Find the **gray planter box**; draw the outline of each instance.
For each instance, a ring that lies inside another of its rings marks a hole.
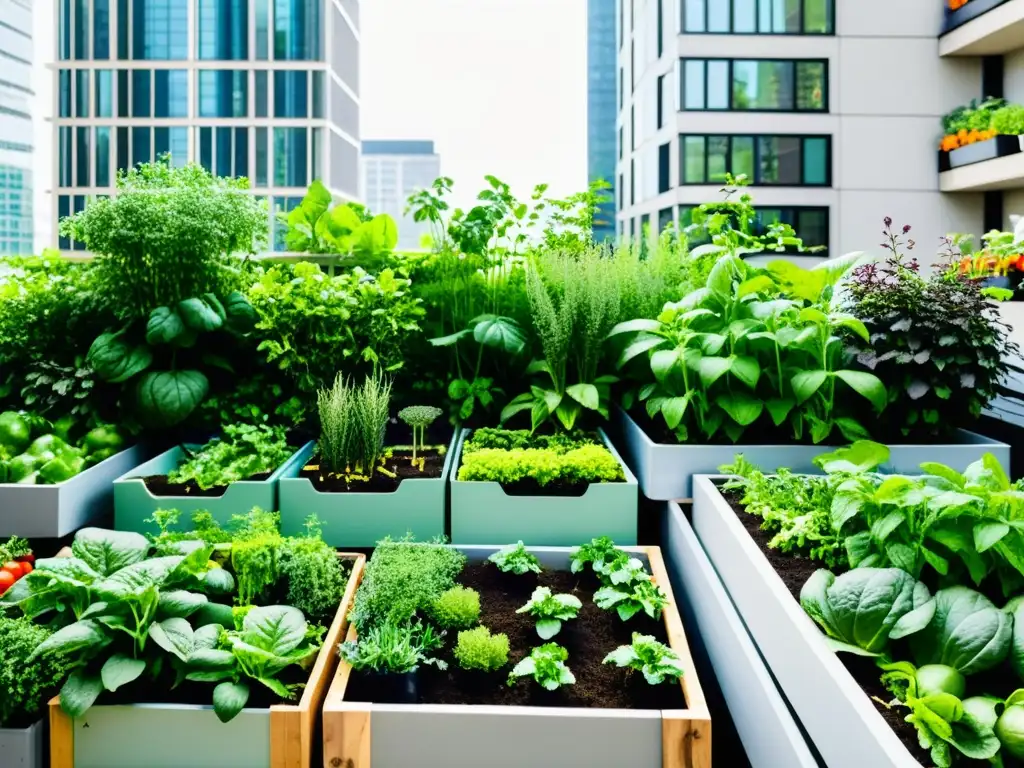
[[[0,484],[0,537],[17,536],[28,538],[61,538],[90,524],[111,511],[113,496],[113,481],[140,463],[145,456],[142,446],[134,446],[112,456],[66,481],[52,485],[34,485]]]
[[[711,722],[658,548],[625,548],[647,562],[655,579],[667,592],[671,603],[663,613],[670,643],[686,667],[682,683],[687,710],[608,710],[534,707],[463,705],[393,705],[345,701],[345,694],[352,668],[342,661],[325,700],[323,720],[324,765],[345,768],[404,768],[419,766],[454,768],[521,768],[525,766],[583,766],[599,768],[711,768]],[[545,568],[568,569],[569,548],[540,547],[531,549]],[[498,548],[459,546],[472,562],[481,562]],[[354,628],[350,628],[347,639],[356,639]]]
[[[821,632],[795,600],[713,483],[713,478],[704,476],[694,479],[693,529],[783,696],[829,768],[921,768],[878,712],[874,705],[826,643]]]
[[[737,731],[752,768],[818,768],[819,764],[775,683],[756,647],[691,526],[677,503],[669,502],[663,518],[662,539],[669,576],[681,603],[688,606],[700,634]]]
[[[301,449],[278,481],[278,491],[282,534],[287,535],[301,535],[308,515],[315,513],[322,524],[324,540],[333,547],[373,548],[384,537],[401,538],[410,533],[420,542],[445,535],[446,491],[456,446],[461,435],[457,430],[448,448],[441,476],[437,478],[406,478],[392,493],[332,493],[318,491],[308,478],[298,477],[300,471],[316,452],[316,444],[311,442]]]
[[[625,482],[591,483],[582,496],[509,496],[498,482],[459,481],[457,477],[461,461],[462,445],[468,437],[468,431],[459,443],[453,463],[451,487],[451,540],[457,544],[495,545],[521,540],[527,545],[550,546],[576,546],[598,536],[609,536],[619,545],[635,545],[637,541],[637,480],[603,431],[599,431],[602,441],[623,466]]]
[[[0,729],[0,767],[5,768],[43,768],[47,765],[46,760],[45,723],[41,720],[26,729]]]
[[[813,458],[838,448],[833,445],[751,445],[665,444],[655,443],[625,411],[617,408],[617,418],[621,436],[622,452],[638,478],[641,490],[648,499],[663,501],[693,498],[693,475],[718,474],[720,465],[732,463],[736,455],[741,454],[765,473],[781,467],[804,473],[821,473],[813,463]],[[890,461],[879,469],[885,473],[908,474],[918,473],[921,462],[940,462],[961,471],[986,453],[992,453],[1005,467],[1009,466],[1011,446],[973,432],[959,430],[955,441],[947,444],[924,445],[906,444],[890,445]]]

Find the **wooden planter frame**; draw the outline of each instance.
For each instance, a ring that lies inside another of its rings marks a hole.
[[[339,558],[352,561],[354,565],[343,597],[312,668],[301,698],[297,704],[278,704],[270,707],[270,757],[269,768],[307,768],[311,765],[318,716],[338,661],[337,646],[348,630],[348,614],[358,586],[361,582],[366,560],[366,555],[353,553],[339,553]],[[59,695],[49,701],[49,716],[51,757],[50,768],[75,768],[74,719],[65,714],[60,706]],[[188,734],[183,733],[182,755],[185,756]],[[204,706],[209,710],[209,717],[214,718],[211,706]],[[190,764],[183,760],[181,768],[189,768]]]
[[[412,723],[417,715],[434,720],[478,715],[490,720],[529,717],[548,723],[563,717],[566,725],[578,724],[593,715],[596,729],[611,727],[610,734],[615,734],[616,723],[646,716],[635,710],[461,705],[389,705],[345,701],[345,694],[353,668],[343,660],[338,667],[324,703],[323,714],[324,768],[372,768],[371,737],[374,711],[400,717],[406,723]],[[655,581],[664,591],[669,601],[662,615],[670,645],[682,662],[685,672],[679,682],[688,708],[680,710],[661,710],[660,717],[662,768],[711,768],[711,719],[659,547],[621,547],[625,551],[646,556]],[[465,750],[482,762],[486,758],[467,734]],[[498,548],[455,545],[461,551],[486,555]],[[564,553],[569,548],[531,547],[533,552]],[[350,625],[346,640],[356,640],[356,628]],[[562,764],[563,755],[553,754],[550,765]],[[423,765],[433,765],[430,755],[422,755]],[[605,747],[608,734],[601,744],[591,745],[599,751]]]

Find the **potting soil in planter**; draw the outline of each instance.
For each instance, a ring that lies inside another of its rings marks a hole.
[[[396,477],[391,477],[377,470],[368,481],[356,478],[348,479],[344,476],[328,474],[320,470],[320,455],[315,456],[300,470],[299,477],[308,478],[317,491],[330,493],[365,492],[387,493],[395,492],[403,479],[436,479],[442,476],[446,456],[434,448],[417,452],[417,464],[411,463],[412,452],[403,450],[394,452],[391,458],[386,461],[384,468]],[[420,470],[419,458],[424,460]]]
[[[213,498],[222,497],[226,492],[229,486],[217,486],[205,489],[200,488],[196,480],[189,480],[184,483],[173,483],[169,481],[168,475],[151,475],[142,478],[150,495],[161,497],[178,497],[183,496]],[[260,472],[244,480],[254,482],[263,481],[271,476],[272,472]]]
[[[601,662],[617,646],[631,644],[633,632],[654,636],[659,642],[668,643],[664,623],[640,613],[624,623],[615,611],[604,611],[593,603],[593,594],[599,586],[593,573],[572,574],[567,571],[545,571],[538,575],[507,575],[490,563],[467,565],[458,578],[460,584],[480,592],[480,624],[509,637],[509,664],[494,673],[462,670],[452,653],[458,634],[451,630],[445,638],[445,648],[436,655],[448,663],[446,672],[422,666],[417,673],[417,704],[460,704],[639,709],[686,709],[680,685],[668,682],[654,686],[647,684],[642,675]],[[566,664],[576,677],[576,682],[549,693],[529,678],[519,678],[512,687],[507,685],[509,671],[534,648],[547,642],[557,643],[569,651]],[[576,619],[565,621],[559,633],[546,642],[537,635],[533,616],[515,611],[527,603],[536,586],[547,586],[556,594],[569,592],[584,603]],[[346,700],[400,703],[382,700],[374,676],[353,671],[345,696]]]

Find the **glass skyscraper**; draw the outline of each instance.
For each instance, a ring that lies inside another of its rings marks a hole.
[[[368,140],[363,142],[361,165],[365,203],[374,214],[387,213],[395,219],[398,227],[399,240],[397,246],[401,250],[416,250],[421,248],[422,236],[431,232],[429,221],[416,222],[411,215],[405,215],[404,211],[408,197],[418,190],[430,188],[435,179],[440,176],[440,156],[435,153],[433,141],[415,140]]]
[[[602,179],[614,185],[616,163],[616,127],[617,111],[615,82],[616,64],[616,0],[587,0],[588,7],[587,34],[587,129],[588,181]],[[597,240],[615,237],[614,188],[605,191],[610,200],[603,205],[595,222],[594,235]]]
[[[57,0],[58,54],[54,185],[57,190],[57,219],[83,209],[88,197],[113,194],[117,171],[170,154],[172,163],[198,162],[217,175],[249,177],[254,194],[268,199],[272,209],[290,210],[302,197],[310,181],[320,178],[339,199],[354,199],[358,196],[359,144],[358,0]],[[83,245],[60,238],[61,250],[81,250]],[[274,245],[281,247],[281,232],[277,232]]]
[[[33,92],[31,78],[33,51],[31,0],[0,0],[0,255],[33,253],[33,182],[32,175],[33,129],[31,111]]]

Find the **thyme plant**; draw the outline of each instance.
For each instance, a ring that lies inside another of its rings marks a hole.
[[[380,466],[384,453],[384,439],[389,410],[392,382],[378,375],[367,377],[362,385],[357,387],[339,373],[332,387],[318,392],[318,407],[321,425],[321,433],[318,445],[323,469],[332,474],[368,478],[376,471],[388,472]]]

